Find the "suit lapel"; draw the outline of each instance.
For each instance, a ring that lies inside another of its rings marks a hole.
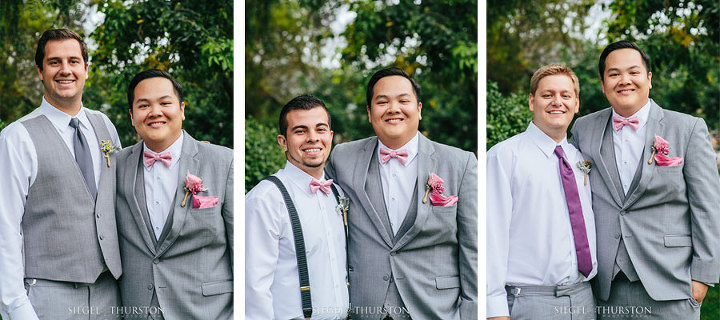
[[[179,235],[184,225],[188,213],[192,205],[192,198],[188,197],[186,205],[182,208],[180,204],[185,195],[184,186],[186,176],[188,173],[198,175],[200,163],[197,145],[199,142],[192,138],[187,132],[183,131],[184,134],[178,174],[178,184],[175,197],[174,210],[172,217],[172,226],[166,237],[161,242],[158,249],[157,256],[161,255],[172,245]]]
[[[378,212],[373,205],[365,189],[365,186],[367,182],[370,163],[377,146],[377,138],[373,137],[372,139],[368,139],[367,143],[363,146],[354,169],[355,171],[353,175],[353,189],[358,191],[358,197],[361,205],[365,210],[373,224],[382,238],[389,247],[392,247],[392,239],[389,235],[393,233],[385,227],[382,222]]]
[[[648,114],[648,118],[644,149],[640,164],[637,170],[642,170],[640,176],[639,181],[634,180],[631,186],[623,208],[627,208],[637,201],[645,191],[649,182],[655,175],[657,167],[653,160],[653,164],[648,164],[652,151],[650,147],[654,141],[655,135],[662,136],[664,131],[663,113],[661,108],[651,100],[650,110]]]
[[[142,155],[143,145],[141,142],[131,147],[131,152],[124,164],[125,173],[124,177],[117,177],[124,182],[122,185],[124,194],[127,195],[128,200],[128,205],[131,211],[132,216],[135,221],[137,227],[142,238],[149,250],[154,256],[155,252],[155,246],[152,237],[154,236],[148,233],[148,226],[143,219],[138,200],[135,192],[135,188],[137,181],[138,164]]]
[[[612,198],[618,206],[622,206],[622,195],[618,191],[617,184],[612,177],[611,170],[617,170],[614,157],[607,156],[607,148],[603,153],[604,146],[613,150],[614,146],[612,144],[605,141],[606,132],[613,129],[608,127],[610,126],[610,120],[612,113],[611,108],[607,108],[599,117],[603,121],[595,125],[591,134],[593,147],[591,149],[591,155],[593,159],[599,159],[596,164],[599,173],[611,195]],[[612,132],[609,132],[610,136],[607,140],[612,141]]]
[[[434,148],[429,140],[421,134],[419,134],[418,149],[418,170],[416,186],[416,196],[415,200],[417,205],[417,212],[415,220],[407,231],[395,244],[394,249],[400,249],[409,242],[419,233],[432,210],[429,201],[426,203],[421,203],[425,193],[425,185],[431,172],[435,172],[438,160]]]

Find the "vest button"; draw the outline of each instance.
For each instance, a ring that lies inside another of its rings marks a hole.
[[[153,290],[154,286],[153,284],[150,284],[147,286],[148,290]]]
[[[158,264],[159,263],[159,259],[154,259],[153,262],[154,264]]]
[[[383,280],[386,281],[388,281],[390,279],[389,274],[388,276],[387,274],[383,276]]]
[[[103,240],[104,238],[103,234],[102,236],[101,234],[99,237],[100,240]]]

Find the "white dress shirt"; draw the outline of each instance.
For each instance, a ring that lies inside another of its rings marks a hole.
[[[262,181],[246,195],[246,229],[245,236],[246,242],[245,275],[246,319],[303,319],[298,271],[292,227],[287,209],[280,191],[272,182]],[[282,182],[293,200],[302,228],[305,245],[313,309],[312,319],[344,319],[350,306],[347,283],[345,236],[342,216],[336,208],[337,202],[333,193],[327,195],[320,191],[312,194],[309,187],[312,177],[287,161],[285,167],[275,174]]]
[[[169,147],[158,153],[151,150],[143,143],[143,151],[155,154],[170,152],[172,156],[171,164],[168,168],[160,161],[156,161],[150,166],[145,166],[143,160],[145,197],[148,213],[156,239],[160,238],[163,229],[170,211],[174,204],[173,200],[182,201],[182,199],[175,199],[178,183],[182,183],[184,186],[184,181],[179,181],[179,164],[182,148],[184,133]],[[189,172],[196,175],[197,173]]]
[[[0,176],[2,180],[2,192],[0,192],[0,314],[3,319],[38,319],[27,296],[23,283],[24,273],[22,250],[23,241],[21,224],[24,213],[25,203],[29,189],[37,177],[38,163],[36,150],[28,132],[21,121],[44,115],[49,119],[74,157],[73,139],[74,129],[68,125],[72,117],[52,106],[43,98],[41,106],[21,119],[10,124],[0,134]],[[105,162],[101,153],[98,140],[86,114],[91,111],[83,107],[76,116],[81,124],[80,128],[90,146],[96,185],[100,179],[100,168]],[[120,147],[120,141],[115,128],[107,117],[103,114],[101,115],[110,133],[113,145]]]
[[[630,117],[637,116],[639,121],[638,127],[636,131],[626,125],[616,132],[613,127],[613,138],[615,158],[622,186],[625,194],[628,192],[643,153],[647,128],[647,124],[650,107],[650,101]],[[613,117],[626,118],[618,115],[613,108],[612,113]]]
[[[487,317],[509,316],[505,286],[552,286],[578,283],[594,277],[597,272],[595,224],[591,203],[590,182],[584,184],[584,173],[577,167],[577,163],[583,160],[582,154],[565,139],[558,144],[531,122],[526,131],[494,146],[487,152]],[[579,272],[572,229],[559,169],[559,160],[553,151],[557,145],[562,146],[566,159],[573,169],[581,203],[591,253],[593,269],[587,278]]]
[[[418,161],[416,160],[418,151],[418,132],[414,137],[403,146],[397,149],[391,149],[387,147],[379,140],[377,149],[382,188],[384,198],[393,234],[396,234],[404,220],[412,200],[412,196],[416,188]],[[402,149],[406,149],[408,153],[408,157],[404,166],[397,158],[391,158],[384,164],[380,159],[380,150],[382,147],[391,151],[397,151]]]

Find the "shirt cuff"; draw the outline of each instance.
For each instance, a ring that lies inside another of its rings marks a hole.
[[[487,299],[486,318],[494,317],[509,316],[509,312],[507,298],[506,296],[488,296]]]
[[[18,307],[14,309],[9,311],[9,316],[7,320],[13,320],[17,319],[28,320],[39,320],[29,300],[25,300],[27,301],[21,303]]]

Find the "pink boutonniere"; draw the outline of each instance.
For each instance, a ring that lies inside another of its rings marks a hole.
[[[207,190],[202,183],[202,179],[192,174],[188,173],[185,180],[185,184],[184,189],[186,192],[183,200],[181,203],[181,207],[184,207],[186,205],[187,199],[191,192],[194,196],[199,192],[207,191]],[[195,200],[193,200],[193,205],[195,208]]]
[[[652,152],[651,156],[647,164],[652,164],[654,159],[658,166],[677,166],[683,163],[683,157],[668,157],[670,150],[668,142],[661,137],[656,135],[652,147],[651,145]]]
[[[426,190],[425,195],[422,202],[427,204],[428,194],[431,201],[432,206],[451,206],[457,203],[459,197],[455,196],[446,196],[448,197],[442,195],[445,189],[443,185],[444,181],[440,177],[433,173],[431,173],[426,184]]]

